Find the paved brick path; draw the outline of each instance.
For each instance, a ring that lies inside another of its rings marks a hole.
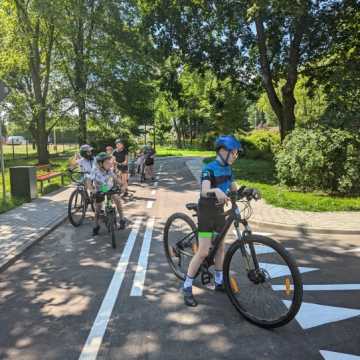
[[[71,188],[66,188],[35,200],[30,203],[26,203],[17,208],[0,215],[0,269],[40,238],[50,231],[65,219],[67,215],[67,204],[70,193],[73,189]]]
[[[254,223],[267,225],[276,228],[294,228],[313,231],[317,231],[333,233],[335,232],[344,233],[360,233],[360,212],[314,212],[291,210],[273,207],[263,200],[256,202],[252,202],[252,206],[254,211],[253,215],[251,219]],[[187,165],[195,177],[199,182],[202,165],[202,158],[197,158],[188,161]]]

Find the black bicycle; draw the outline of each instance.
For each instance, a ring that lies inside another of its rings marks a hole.
[[[69,175],[71,179],[76,185],[76,189],[71,193],[68,204],[68,218],[70,222],[73,226],[77,227],[81,225],[85,217],[88,208],[90,204],[90,206],[93,212],[95,211],[94,206],[94,202],[92,194],[89,194],[86,189],[84,176],[87,174],[83,172],[76,171],[69,169]]]
[[[111,238],[112,247],[116,249],[116,240],[117,222],[116,217],[117,219],[116,212],[117,214],[116,208],[112,200],[112,195],[120,194],[122,190],[116,187],[106,192],[99,192],[95,195],[105,196],[105,206],[104,210],[100,215],[100,217],[104,222],[109,234],[110,234]]]
[[[226,220],[223,230],[212,239],[212,246],[208,255],[199,269],[197,276],[201,275],[202,285],[208,285],[214,276],[209,269],[214,263],[214,258],[219,246],[229,232],[230,226],[234,224],[236,239],[226,251],[223,269],[224,273],[224,284],[227,295],[238,312],[251,322],[265,328],[273,328],[285,325],[293,319],[299,310],[302,302],[303,291],[301,275],[294,259],[282,244],[268,237],[253,234],[247,220],[252,216],[250,201],[260,199],[260,194],[257,190],[242,187],[236,192],[230,193],[231,209],[225,212]],[[164,248],[167,259],[172,270],[179,279],[184,280],[189,263],[198,247],[198,234],[197,227],[192,219],[188,215],[181,213],[176,213],[168,218],[164,230]],[[193,216],[197,216],[198,206],[195,202],[186,204],[188,210],[195,212]],[[208,193],[208,197],[214,197],[215,193]],[[241,224],[245,229],[240,229]],[[236,201],[240,201],[239,206]]]

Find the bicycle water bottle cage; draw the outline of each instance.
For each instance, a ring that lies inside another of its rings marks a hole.
[[[201,281],[203,285],[206,285],[210,283],[213,276],[208,270],[204,270],[201,274]]]

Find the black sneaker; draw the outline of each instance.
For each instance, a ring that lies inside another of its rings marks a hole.
[[[223,283],[221,284],[219,284],[215,282],[215,291],[220,292],[225,292],[225,288]]]
[[[100,226],[98,225],[94,227],[93,230],[93,236],[97,236],[99,232],[100,228]]]
[[[190,287],[188,288],[184,288],[182,289],[184,298],[184,304],[190,307],[196,307],[198,304],[194,297],[192,293],[192,288]]]

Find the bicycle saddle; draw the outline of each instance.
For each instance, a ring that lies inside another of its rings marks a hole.
[[[197,211],[198,209],[198,204],[196,203],[188,203],[187,202],[186,207],[188,210]]]

